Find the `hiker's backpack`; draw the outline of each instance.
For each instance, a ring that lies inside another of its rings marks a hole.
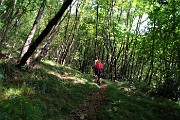
[[[99,63],[99,62],[95,64],[95,70],[98,71],[102,71],[103,67],[102,63]]]

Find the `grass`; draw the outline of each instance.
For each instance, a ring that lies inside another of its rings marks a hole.
[[[133,90],[125,91],[121,89],[119,89],[119,87],[116,82],[116,84],[114,85],[112,85],[108,87],[106,101],[105,99],[104,105],[99,111],[97,114],[98,115],[98,119],[107,120],[178,120],[180,117],[180,106],[176,103],[163,98],[153,98],[148,96],[140,90]]]
[[[2,87],[1,90],[2,94],[0,100],[0,120],[14,120],[18,119],[29,120],[50,120],[48,119],[56,120],[60,120],[69,115],[71,111],[75,109],[80,107],[80,105],[92,95],[91,93],[98,91],[98,87],[93,81],[92,76],[87,74],[83,74],[69,67],[65,66],[61,66],[57,64],[50,61],[46,61],[42,62],[37,70],[32,71],[25,67],[20,71],[14,67],[14,63],[7,61],[0,61],[0,79]],[[120,82],[122,83],[116,82],[116,83],[106,80],[104,81],[108,84],[107,91],[107,96],[103,104],[102,108],[98,111],[97,116],[98,120],[162,120],[178,120],[180,117],[180,104],[163,98],[156,98],[148,97],[146,93],[142,91],[143,90],[139,88],[147,88],[143,85],[135,84],[138,89],[134,90],[125,91],[124,89],[119,89],[122,87],[129,87],[126,83]]]
[[[15,68],[13,64],[9,62],[0,64],[0,69],[3,80],[3,94],[0,101],[0,120],[6,120],[23,119],[32,120],[51,119],[56,120],[63,119],[64,116],[68,114],[74,109],[79,107],[88,97],[92,91],[99,90],[95,84],[91,84],[92,80],[89,76],[85,76],[79,72],[72,69],[68,67],[63,67],[57,64],[53,63],[49,61],[44,61],[46,62],[41,63],[40,67],[35,71],[31,71],[25,67],[23,71],[21,71]]]

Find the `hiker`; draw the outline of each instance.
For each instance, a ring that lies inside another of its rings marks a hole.
[[[102,81],[102,75],[103,65],[99,60],[95,60],[95,62],[94,66],[93,66],[96,77],[96,82],[100,85]]]

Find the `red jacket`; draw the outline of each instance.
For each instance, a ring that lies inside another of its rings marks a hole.
[[[98,70],[102,71],[103,67],[103,64],[99,62],[96,62],[94,65],[94,67],[95,71],[99,71]]]

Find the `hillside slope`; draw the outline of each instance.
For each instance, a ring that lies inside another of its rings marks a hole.
[[[0,106],[0,120],[9,119],[26,119],[30,120],[51,119],[62,119],[65,115],[70,113],[74,109],[79,107],[91,94],[93,92],[99,90],[96,84],[92,82],[92,78],[86,75],[86,76],[77,71],[72,69],[68,67],[63,67],[49,61],[46,61],[41,63],[40,67],[36,71],[31,71],[27,68],[23,68],[21,71],[15,68],[13,64],[9,62],[5,63],[6,62],[1,62],[0,67],[1,74],[3,81],[2,93],[1,97]]]
[[[144,94],[141,90],[136,84],[132,89],[124,82],[116,82],[116,83],[105,80],[106,88],[100,88],[94,81],[92,75],[86,75],[79,72],[69,67],[59,65],[50,61],[46,61],[42,62],[37,70],[32,71],[27,68],[23,68],[21,71],[15,68],[13,63],[9,62],[0,61],[1,96],[0,103],[0,120],[13,120],[17,119],[36,120],[46,119],[59,120],[87,119],[94,120],[162,120],[178,120],[180,117],[180,107],[178,102],[174,102],[166,100],[162,98],[156,98],[148,97],[145,92]]]

